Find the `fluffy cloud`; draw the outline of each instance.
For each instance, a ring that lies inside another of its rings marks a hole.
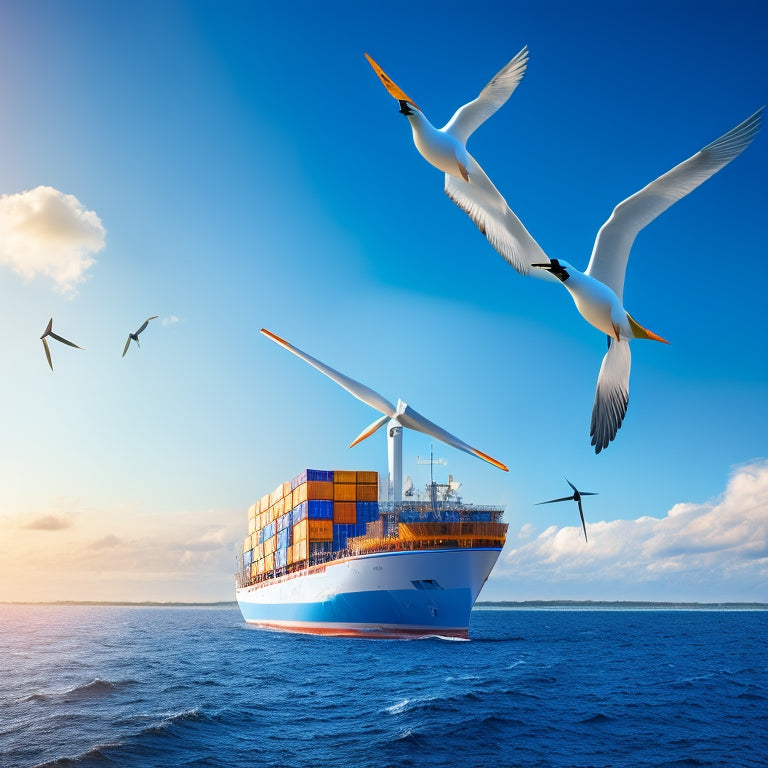
[[[95,212],[87,210],[76,197],[47,186],[39,186],[34,189],[15,194],[0,196],[0,264],[6,264],[25,279],[30,280],[39,275],[50,277],[58,291],[64,293],[71,292],[77,284],[83,281],[89,268],[96,262],[93,255],[103,248],[105,243],[105,231],[101,221]]]
[[[649,517],[588,524],[589,544],[585,545],[580,527],[548,528],[532,541],[512,549],[499,566],[503,576],[521,577],[530,582],[557,584],[577,583],[610,590],[610,595],[603,592],[602,597],[615,599],[617,589],[646,584],[648,599],[689,599],[706,600],[706,588],[727,589],[731,599],[768,599],[768,459],[737,468],[731,475],[724,495],[702,504],[688,503],[677,504],[662,518]],[[520,537],[523,541],[530,532],[527,523]],[[725,599],[719,592],[712,599]]]

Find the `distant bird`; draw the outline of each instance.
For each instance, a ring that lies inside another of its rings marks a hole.
[[[52,330],[52,318],[51,318],[42,336],[40,337],[43,343],[48,363],[53,372],[53,368],[49,346],[46,337],[49,336],[65,344],[80,349],[84,349],[56,334]]]
[[[591,495],[599,495],[596,493],[578,491],[574,485],[566,478],[565,478],[568,483],[575,493],[571,496],[565,497],[537,503],[537,505],[573,500],[577,502],[579,512],[585,537],[585,541],[588,541],[581,499],[582,496]]]
[[[129,333],[122,355],[124,357],[129,347],[131,340],[134,340],[140,349],[140,345],[138,337],[147,327],[149,322],[153,319],[155,319],[160,316],[152,316],[145,321],[135,333]]]
[[[562,259],[531,264],[555,275],[570,293],[580,313],[588,322],[608,335],[608,350],[603,360],[598,377],[590,428],[591,443],[597,454],[614,439],[627,411],[631,358],[628,341],[638,338],[651,339],[668,344],[664,339],[638,324],[623,307],[623,288],[630,249],[638,232],[660,214],[686,195],[740,154],[751,142],[761,126],[763,107],[743,122],[618,205],[598,232],[589,264],[583,273]]]
[[[547,257],[522,224],[480,166],[466,149],[466,142],[473,132],[505,103],[523,76],[527,65],[528,53],[527,45],[492,78],[476,99],[459,108],[446,125],[439,129],[433,126],[410,97],[405,94],[366,52],[365,56],[388,92],[400,103],[400,112],[408,118],[417,150],[431,164],[445,173],[445,192],[453,202],[466,212],[495,249],[520,273],[529,275],[532,262],[548,261]]]

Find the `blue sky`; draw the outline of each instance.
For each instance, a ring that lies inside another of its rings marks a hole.
[[[596,232],[617,203],[734,126],[768,101],[768,11],[758,2],[543,3],[457,3],[324,4],[8,2],[0,7],[0,189],[5,219],[0,218],[0,424],[0,599],[230,599],[233,546],[243,534],[248,504],[306,467],[387,470],[383,435],[346,449],[376,413],[257,333],[264,326],[393,400],[400,396],[425,416],[511,467],[508,475],[449,447],[433,446],[470,501],[505,504],[509,541],[483,596],[490,598],[768,599],[768,371],[765,270],[768,145],[765,128],[742,155],[644,229],[633,247],[623,299],[632,315],[672,344],[634,343],[629,412],[615,442],[597,457],[589,446],[589,417],[605,339],[582,320],[563,288],[522,278],[509,267],[442,191],[442,175],[417,155],[407,123],[364,59],[368,51],[439,126],[526,43],[531,51],[527,73],[507,104],[471,137],[468,147],[547,254],[585,268]],[[586,500],[591,543],[580,542],[574,505],[533,506],[568,491],[564,478],[599,495]],[[404,473],[426,483],[430,439],[406,433]],[[56,331],[86,351],[52,344],[53,374],[38,339],[52,315]],[[40,211],[31,244],[12,238],[19,209]],[[127,334],[155,313],[140,347],[120,357]],[[636,562],[615,542],[623,534],[642,538],[646,558]],[[66,239],[69,282],[56,261]]]

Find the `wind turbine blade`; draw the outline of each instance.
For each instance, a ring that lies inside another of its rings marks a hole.
[[[131,338],[131,336],[129,335],[126,342],[122,355],[122,357],[124,357],[128,350],[130,344]]]
[[[536,505],[546,504],[558,502],[568,501],[572,501],[574,497],[570,496],[569,497],[565,497],[547,501],[536,503]]]
[[[53,372],[53,369],[49,346],[45,337],[42,337],[42,340],[44,347],[48,363]]]
[[[576,494],[578,491],[576,487],[566,478],[565,477],[566,481]]]
[[[349,445],[350,449],[370,436],[388,421],[390,420],[390,416],[384,415],[375,421],[368,427]]]
[[[580,499],[577,503],[578,503],[578,507],[583,529],[585,536],[585,541],[588,541],[585,522],[582,506]]]
[[[40,337],[42,338],[51,332],[52,326],[52,318],[50,318],[49,322],[47,325],[43,335],[43,336]]]
[[[503,470],[508,471],[507,466],[497,460],[467,444],[424,417],[409,406],[405,405],[404,409],[397,416],[397,421],[403,426],[429,435],[451,446],[468,453],[474,455]]]
[[[51,331],[49,335],[53,338],[65,344],[79,349],[84,349],[80,347],[72,342],[67,340]]]
[[[587,495],[599,495],[598,493],[594,492],[580,492],[581,497],[582,496]]]
[[[312,357],[266,329],[262,328],[261,333],[309,364],[334,381],[358,399],[390,418],[394,416],[396,412],[395,406],[372,389],[341,373]]]

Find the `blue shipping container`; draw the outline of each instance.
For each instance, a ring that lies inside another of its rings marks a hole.
[[[327,500],[310,500],[307,502],[307,515],[309,519],[333,519],[333,501]]]

